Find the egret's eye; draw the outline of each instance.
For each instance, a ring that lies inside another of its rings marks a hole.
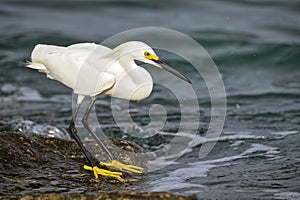
[[[154,54],[147,51],[143,53],[145,54],[144,55],[146,59],[154,61],[152,60],[156,61],[159,60],[158,56]]]

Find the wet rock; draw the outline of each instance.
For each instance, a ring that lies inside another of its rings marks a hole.
[[[101,177],[96,180],[90,171],[83,170],[83,165],[86,164],[86,160],[75,142],[56,138],[49,138],[37,135],[27,136],[21,133],[5,131],[7,132],[0,132],[0,182],[0,199],[18,199],[22,196],[22,199],[117,199],[196,199],[195,195],[187,197],[175,195],[167,192],[143,192],[143,185],[146,175],[134,176],[131,174],[125,174],[126,183],[121,183],[114,179]],[[118,160],[128,163],[137,165],[145,168],[147,165],[147,161],[143,155],[140,147],[131,142],[122,140],[112,139],[104,142],[111,145],[109,147],[115,154]],[[98,157],[105,158],[106,155],[101,151],[97,151]],[[92,141],[85,145],[97,147]],[[130,152],[140,153],[138,154],[131,154]]]
[[[22,200],[50,200],[48,199],[55,200],[106,200],[110,199],[117,200],[195,200],[197,199],[196,195],[186,196],[181,195],[177,195],[167,192],[142,192],[130,191],[128,192],[110,192],[103,194],[51,194],[38,196],[34,196],[30,195],[19,198]],[[18,199],[15,197],[11,197],[7,199]]]

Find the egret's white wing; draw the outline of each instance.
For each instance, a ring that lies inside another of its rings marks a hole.
[[[102,49],[103,51],[103,53],[111,51],[112,49],[109,48],[105,46],[99,44],[93,43],[76,43],[78,44],[74,44],[67,47],[69,49],[78,49],[90,51],[94,50],[96,48]]]
[[[66,54],[66,48],[64,47],[60,47],[52,45],[42,45],[38,44],[40,45],[36,45],[31,55],[32,61],[32,63],[39,63],[45,66],[46,69],[42,71],[52,78],[61,82],[67,86],[73,88],[74,84],[75,81],[81,66],[82,61],[80,59],[70,55]]]
[[[97,58],[105,56],[111,52],[113,50],[105,46],[93,43],[77,43],[79,44],[74,44],[67,47],[68,51],[84,59],[93,60],[97,59]]]
[[[97,71],[102,72],[108,72],[110,68],[114,67],[114,64],[118,61],[113,57],[112,53],[112,49],[109,48],[102,45],[97,44],[93,43],[78,43],[80,44],[75,44],[67,47],[67,48],[66,52],[74,55],[82,59],[87,63],[94,67]]]
[[[75,44],[70,45],[66,48],[73,49],[83,49],[92,50],[98,46],[98,44],[94,43],[77,43]]]
[[[111,88],[112,88],[115,83],[116,80],[114,75],[106,72],[99,72],[96,68],[96,67],[90,65],[86,62],[85,62],[79,72],[73,87],[75,93],[83,95],[95,96]]]
[[[32,53],[32,63],[40,63],[44,65],[46,69],[42,71],[50,77],[61,82],[67,86],[74,89],[74,92],[81,95],[87,95],[94,96],[101,93],[106,90],[110,88],[115,84],[115,78],[112,74],[105,72],[98,71],[96,66],[92,65],[82,58],[78,56],[78,54],[71,51],[66,47],[61,47],[50,45],[36,45]]]

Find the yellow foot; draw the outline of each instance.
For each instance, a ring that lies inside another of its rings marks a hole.
[[[117,179],[121,182],[125,182],[125,180],[120,176],[122,176],[122,172],[115,172],[99,168],[96,166],[92,167],[85,165],[84,164],[84,169],[89,170],[94,172],[94,175],[96,179],[98,179],[98,175],[109,177],[111,177]]]
[[[143,170],[143,168],[141,167],[136,166],[132,165],[127,165],[119,162],[115,160],[112,160],[111,163],[100,162],[100,166],[105,166],[109,168],[109,169],[114,168],[112,169],[124,170],[130,172],[141,174]]]

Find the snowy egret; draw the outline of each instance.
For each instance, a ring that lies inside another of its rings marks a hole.
[[[96,178],[100,175],[113,177],[123,181],[122,177],[122,172],[116,172],[103,169],[104,168],[111,169],[113,168],[122,171],[127,171],[137,173],[142,173],[143,168],[132,165],[127,165],[117,161],[101,140],[89,126],[88,121],[89,114],[98,95],[105,94],[114,97],[131,100],[140,100],[149,96],[152,90],[153,84],[152,78],[146,70],[135,63],[135,60],[150,64],[165,70],[173,74],[187,82],[192,83],[189,79],[169,66],[159,58],[150,46],[140,41],[131,41],[122,44],[113,49],[94,43],[80,43],[65,47],[50,45],[39,44],[34,47],[31,56],[31,62],[27,63],[27,67],[46,73],[48,78],[56,80],[73,89],[74,93],[77,94],[77,103],[75,111],[70,123],[69,129],[70,133],[80,147],[86,158],[90,166],[84,166],[85,169],[93,171]],[[86,96],[90,96],[90,101],[83,117],[82,122],[85,128],[94,138],[98,142],[109,157],[111,161],[110,163],[99,162],[84,146],[77,133],[74,122],[76,118],[79,108],[83,100]]]

